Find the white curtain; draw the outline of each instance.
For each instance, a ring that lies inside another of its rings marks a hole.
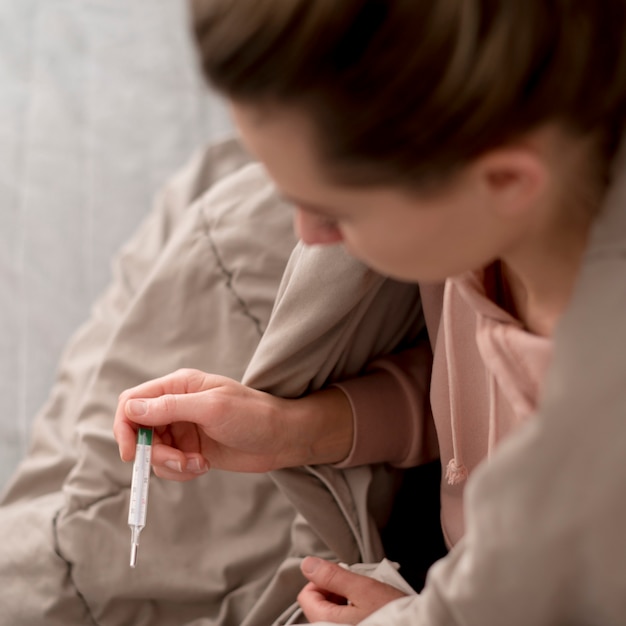
[[[55,366],[67,338],[88,315],[90,304],[109,279],[111,256],[147,212],[155,192],[199,145],[226,133],[231,128],[223,103],[206,89],[198,71],[184,0],[0,0],[0,489],[26,449],[32,419],[46,398],[54,376]]]

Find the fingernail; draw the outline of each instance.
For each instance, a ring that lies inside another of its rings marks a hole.
[[[303,561],[301,566],[303,573],[308,574],[313,574],[318,568],[321,562],[320,558],[314,557],[306,557]]]
[[[177,472],[182,472],[182,467],[180,462],[171,460],[168,460],[164,462],[165,466],[170,469]]]
[[[207,471],[207,467],[203,464],[201,464],[200,459],[196,458],[192,458],[187,462],[186,466],[186,470],[193,473],[203,473]]]
[[[126,404],[126,411],[127,415],[131,415],[136,417],[145,415],[147,411],[147,403],[142,400],[129,400]]]

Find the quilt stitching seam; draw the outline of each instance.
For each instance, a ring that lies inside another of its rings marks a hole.
[[[205,232],[208,241],[215,258],[218,267],[225,278],[225,282],[226,286],[231,292],[241,307],[244,313],[254,324],[260,337],[263,335],[263,330],[261,320],[252,313],[243,297],[237,291],[233,283],[234,273],[227,268],[216,244],[212,236],[211,229],[207,225]]]

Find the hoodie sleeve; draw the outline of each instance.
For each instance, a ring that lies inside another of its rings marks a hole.
[[[347,458],[335,467],[343,468],[371,463],[386,462],[399,467],[409,467],[433,460],[438,456],[435,431],[430,410],[429,389],[432,356],[429,343],[425,341],[415,347],[374,361],[362,376],[335,384],[346,394],[352,407],[354,419],[354,436],[352,448]]]

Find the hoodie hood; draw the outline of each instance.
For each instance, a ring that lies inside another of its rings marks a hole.
[[[445,473],[442,494],[442,521],[450,546],[463,535],[462,492],[467,478],[473,469],[485,459],[489,459],[498,443],[527,420],[536,409],[543,380],[549,364],[552,350],[550,339],[536,336],[525,330],[520,322],[488,297],[488,288],[494,279],[494,267],[484,271],[468,273],[447,281],[443,291],[443,300],[434,349],[434,361],[431,394],[432,410],[441,445],[441,458]],[[427,309],[434,305],[423,291],[426,319],[432,318]]]

